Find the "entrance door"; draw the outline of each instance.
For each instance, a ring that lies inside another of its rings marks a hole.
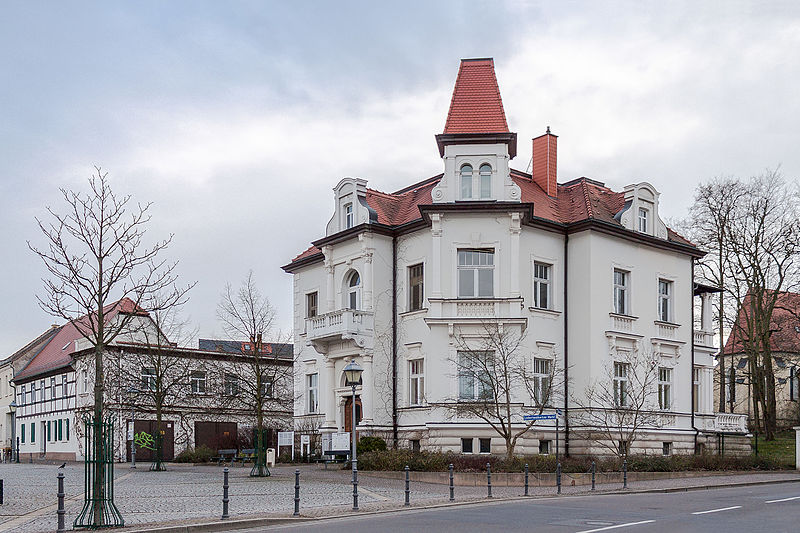
[[[195,424],[195,447],[205,446],[215,451],[222,449],[238,449],[238,428],[236,422],[211,422],[197,421]]]
[[[345,426],[344,430],[348,433],[352,431],[352,396],[347,397],[344,408],[345,408],[344,418],[345,422]],[[356,395],[356,427],[362,419],[362,405],[360,396]]]
[[[154,446],[154,440],[157,434],[156,420],[136,420],[134,424],[134,433],[138,434],[143,432],[150,436],[153,440],[149,447],[142,447],[138,446],[136,451],[137,461],[152,461],[154,457],[154,451],[148,448]],[[162,420],[161,434],[162,440],[162,461],[172,461],[174,458],[174,422]],[[127,444],[127,460],[131,461],[131,443],[128,439]]]

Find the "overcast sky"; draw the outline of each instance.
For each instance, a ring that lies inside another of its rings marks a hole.
[[[0,322],[0,356],[10,355],[54,321],[36,305],[45,270],[25,242],[43,243],[33,217],[45,217],[47,205],[61,211],[58,187],[83,189],[95,163],[108,170],[114,190],[153,203],[152,237],[175,235],[168,257],[178,260],[182,280],[198,282],[186,311],[203,338],[223,335],[214,313],[225,283],[238,284],[251,268],[287,330],[291,321],[291,277],[278,268],[320,237],[333,209],[332,187],[344,176],[364,177],[372,188],[390,192],[443,171],[433,135],[442,131],[460,57],[493,57],[510,128],[519,134],[519,151],[511,166],[525,171],[530,160],[530,139],[550,127],[559,137],[559,182],[587,175],[617,189],[645,179],[661,191],[662,217],[684,216],[697,183],[717,175],[749,176],[779,165],[787,178],[800,177],[800,10],[796,3],[677,2],[346,2],[4,2],[0,22],[0,273],[3,318]]]

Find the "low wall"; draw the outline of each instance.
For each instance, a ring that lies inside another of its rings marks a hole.
[[[628,482],[682,478],[705,477],[723,475],[748,474],[753,472],[695,471],[684,471],[682,472],[627,472]],[[458,486],[485,486],[487,482],[486,472],[464,473],[454,472],[454,484]],[[417,482],[439,484],[449,484],[449,472],[415,472],[411,471],[409,475],[411,481]],[[524,486],[524,473],[498,473],[492,472],[492,486]],[[562,473],[562,485],[569,486],[591,485],[591,473]],[[556,486],[556,473],[538,473],[530,472],[529,477],[529,486]],[[596,477],[596,484],[623,483],[623,472],[597,472]],[[405,472],[389,471],[359,471],[360,475],[401,480],[405,478]]]

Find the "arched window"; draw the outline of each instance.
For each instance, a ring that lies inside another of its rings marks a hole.
[[[461,199],[472,199],[472,176],[473,170],[472,165],[466,164],[461,167]]]
[[[480,199],[487,199],[491,198],[491,187],[492,169],[490,165],[484,164],[479,168],[480,176]]]
[[[347,281],[346,304],[349,309],[357,310],[360,306],[360,288],[361,290],[360,282],[360,277],[358,273],[354,271],[349,277]]]

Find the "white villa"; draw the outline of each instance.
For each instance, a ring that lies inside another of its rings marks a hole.
[[[660,393],[652,401],[660,422],[643,429],[630,452],[668,454],[716,448],[719,433],[745,434],[744,418],[713,413],[713,341],[710,298],[713,288],[694,285],[693,261],[705,253],[666,226],[659,215],[660,193],[648,182],[633,183],[617,193],[598,181],[583,177],[558,183],[557,137],[548,131],[519,149],[523,165],[532,157],[532,174],[510,168],[518,152],[517,135],[508,128],[492,59],[466,59],[461,62],[443,132],[435,136],[444,172],[392,193],[369,189],[365,179],[345,177],[334,188],[334,213],[322,237],[282,268],[293,275],[295,347],[295,425],[328,434],[350,430],[352,393],[341,370],[353,358],[365,369],[356,393],[357,429],[415,449],[449,450],[464,453],[503,453],[505,443],[487,423],[454,410],[452,406],[478,398],[476,382],[459,375],[458,360],[463,340],[479,342],[487,323],[518,334],[532,374],[558,368],[564,376],[543,413],[560,413],[560,449],[572,454],[602,453],[595,440],[577,427],[586,390],[611,368],[618,369],[613,387],[627,386],[626,360],[633,353],[654,353],[658,355]],[[518,442],[516,453],[549,453],[556,438],[553,421],[535,424]],[[515,425],[523,428],[522,415],[541,411],[532,396],[521,387],[514,393]]]

